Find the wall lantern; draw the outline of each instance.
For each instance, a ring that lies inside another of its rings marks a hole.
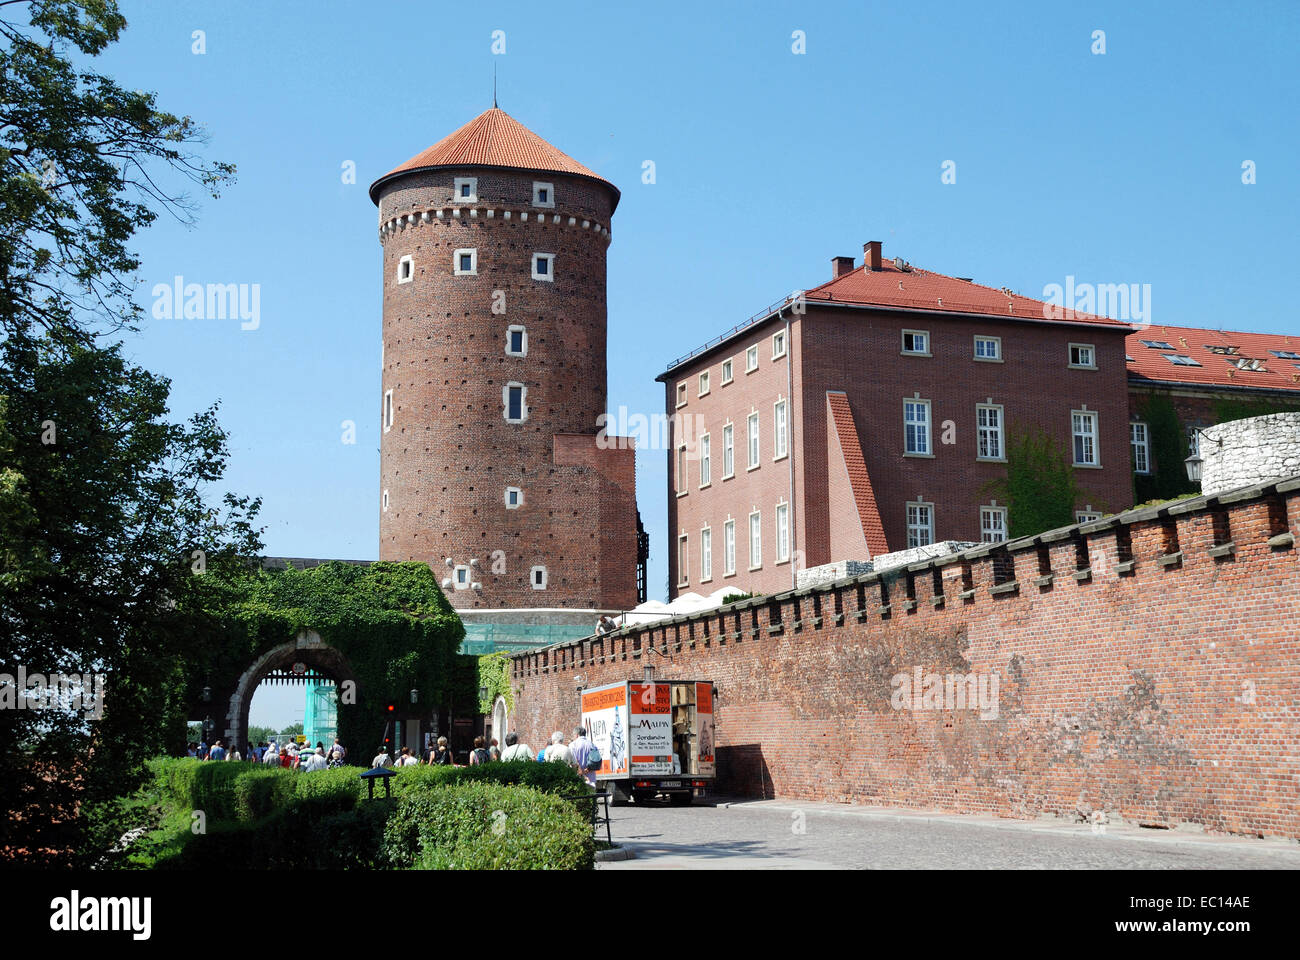
[[[410,692],[410,701],[413,705],[418,703],[418,689],[412,688]]]

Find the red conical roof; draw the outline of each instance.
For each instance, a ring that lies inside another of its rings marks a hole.
[[[607,185],[613,190],[616,204],[619,194],[617,188],[525,127],[498,107],[493,107],[438,142],[381,177],[369,188],[372,200],[376,198],[379,185],[400,174],[417,170],[442,167],[488,166],[563,173],[591,178]]]

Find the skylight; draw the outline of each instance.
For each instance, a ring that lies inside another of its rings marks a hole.
[[[1234,346],[1206,345],[1206,349],[1218,355],[1236,355],[1238,347]]]
[[[1280,359],[1296,360],[1300,360],[1300,353],[1286,350],[1269,350],[1268,352]]]
[[[1267,372],[1263,361],[1245,357],[1241,357],[1229,363],[1238,369],[1245,370]]]
[[[1163,350],[1169,350],[1174,349],[1172,345],[1165,341],[1145,340],[1139,341],[1149,348]]]
[[[1175,365],[1192,366],[1199,367],[1203,365],[1190,356],[1174,354],[1165,354],[1166,359]]]

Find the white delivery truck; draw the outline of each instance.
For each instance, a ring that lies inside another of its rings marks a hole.
[[[615,682],[585,690],[581,694],[582,724],[602,757],[596,780],[612,795],[614,804],[624,804],[629,800],[642,801],[664,794],[673,804],[688,805],[695,796],[709,793],[715,776],[713,704],[714,692],[712,681],[654,680]]]

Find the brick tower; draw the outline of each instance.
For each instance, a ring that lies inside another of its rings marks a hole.
[[[601,437],[599,427],[606,402],[606,260],[611,218],[620,196],[616,188],[494,107],[373,183],[369,196],[378,204],[383,276],[380,560],[425,560],[438,572],[450,600],[470,626],[471,614],[560,608],[581,612],[570,629],[590,633],[593,611],[628,609],[638,601],[638,520],[631,444]],[[533,631],[537,642],[559,638]]]

